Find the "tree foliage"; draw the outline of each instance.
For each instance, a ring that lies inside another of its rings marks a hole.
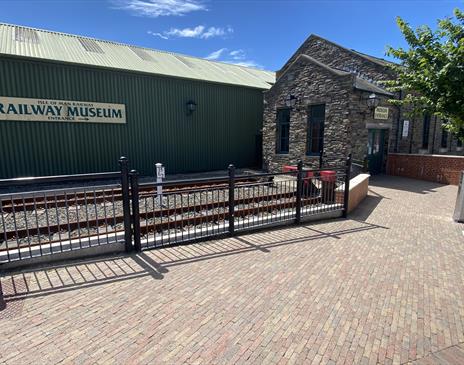
[[[408,106],[414,115],[427,113],[436,115],[446,120],[448,129],[455,133],[464,127],[464,12],[456,8],[454,12],[455,18],[446,18],[438,21],[438,25],[436,31],[425,25],[413,30],[411,26],[398,16],[397,23],[408,45],[408,49],[388,47],[387,54],[400,60],[400,64],[392,66],[397,76],[395,80],[387,81],[387,86],[390,91],[398,92],[402,90],[404,99],[391,101],[395,104]]]

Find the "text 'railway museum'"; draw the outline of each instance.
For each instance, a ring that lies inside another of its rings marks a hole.
[[[14,120],[18,117],[23,116],[29,120],[37,119],[38,120],[58,121],[62,120],[67,121],[84,121],[89,120],[89,117],[107,118],[116,123],[123,118],[124,107],[118,108],[104,108],[94,107],[92,103],[84,103],[61,101],[55,102],[39,101],[35,104],[26,102],[19,98],[10,98],[11,102],[6,104],[0,103],[0,118],[7,120]]]
[[[272,171],[280,171],[284,165],[293,164],[302,159],[306,166],[318,167],[321,154],[324,161],[342,161],[350,152],[356,160],[368,159],[370,173],[385,171],[386,159],[388,152],[462,154],[462,143],[443,129],[441,120],[427,115],[411,120],[401,108],[391,105],[387,100],[402,97],[383,89],[381,82],[395,77],[388,61],[348,49],[318,36],[311,35],[277,73],[89,38],[5,24],[0,24],[0,151],[2,158],[0,178],[109,171],[116,170],[118,157],[125,154],[142,174],[152,175],[154,162],[163,162],[169,173],[203,171],[223,169],[231,163],[239,167],[260,167]]]

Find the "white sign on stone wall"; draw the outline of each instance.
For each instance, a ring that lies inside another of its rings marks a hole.
[[[402,138],[406,138],[408,137],[409,127],[409,120],[403,120],[402,137]]]
[[[124,104],[115,104],[80,101],[74,101],[41,99],[6,97],[0,96],[0,121],[38,121],[61,122],[73,122],[80,123],[84,122],[93,123],[115,123],[122,124],[126,123],[126,113]]]
[[[387,120],[389,116],[389,109],[386,107],[376,107],[374,111],[374,119]]]

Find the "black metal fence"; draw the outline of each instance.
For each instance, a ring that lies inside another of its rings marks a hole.
[[[280,224],[298,223],[309,217],[327,217],[327,213],[346,216],[346,209],[348,200],[351,159],[347,158],[346,165],[322,169],[306,170],[301,163],[285,172],[236,175],[234,166],[229,166],[227,176],[215,178],[168,181],[160,183],[141,183],[135,170],[129,171],[127,158],[120,158],[120,172],[91,175],[79,175],[77,179],[108,178],[118,178],[119,183],[0,194],[0,263],[106,245],[124,245],[126,252],[217,237],[233,235],[245,231]],[[72,180],[72,176],[43,178],[47,184]],[[20,184],[37,184],[41,178],[33,180],[23,180]],[[0,181],[0,185],[7,185],[6,181]]]
[[[122,211],[121,188],[119,184],[107,185],[75,187],[70,187],[0,194],[0,263],[24,259],[56,253],[76,250],[124,241],[124,224]],[[58,183],[63,184],[69,178],[57,177],[49,177],[34,179],[21,179],[18,185],[34,184],[35,188],[42,183]],[[105,178],[121,178],[121,172],[104,174]],[[84,178],[85,175],[79,175],[77,179]],[[90,179],[96,176],[88,175]]]
[[[229,236],[239,232],[280,224],[299,223],[308,217],[327,217],[327,213],[339,213],[346,218],[346,209],[348,202],[351,159],[348,158],[345,165],[327,169],[306,170],[300,162],[296,168],[289,171],[278,173],[270,173],[236,176],[234,166],[229,166],[229,176],[212,179],[194,179],[181,181],[183,187],[178,187],[179,181],[144,184],[137,183],[137,171],[130,171],[132,202],[132,227],[128,227],[126,234],[133,237],[133,248],[137,250],[206,239],[210,237]],[[164,189],[161,195],[155,189],[160,186]],[[155,188],[151,191],[141,192],[149,187]]]

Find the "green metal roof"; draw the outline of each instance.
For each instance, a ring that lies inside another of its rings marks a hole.
[[[250,87],[266,90],[275,82],[275,73],[273,72],[208,60],[162,51],[73,35],[19,26],[0,23],[0,54],[95,66],[191,79]]]

